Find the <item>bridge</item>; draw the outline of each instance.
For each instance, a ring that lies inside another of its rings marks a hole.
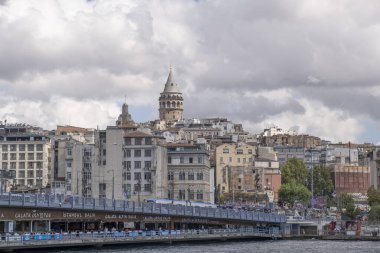
[[[58,196],[43,194],[16,194],[9,193],[0,195],[0,233],[21,233],[52,232],[80,232],[109,231],[113,230],[122,231],[135,229],[140,230],[148,230],[203,229],[224,229],[228,228],[241,229],[256,228],[260,229],[273,228],[279,231],[286,220],[286,216],[273,213],[269,213],[207,207],[187,206],[127,201],[121,200],[101,199],[74,197],[66,198],[66,201]]]

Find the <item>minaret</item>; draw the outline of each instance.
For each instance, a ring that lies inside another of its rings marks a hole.
[[[183,117],[183,99],[182,94],[179,90],[177,85],[174,80],[172,70],[170,66],[169,74],[165,85],[164,92],[160,93],[159,102],[159,112],[160,120],[163,120],[169,123],[175,122],[181,120]]]

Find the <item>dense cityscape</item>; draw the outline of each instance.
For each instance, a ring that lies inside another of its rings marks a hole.
[[[0,252],[27,250],[72,252],[80,248],[85,252],[278,252],[377,252],[380,239],[380,110],[379,62],[380,24],[378,16],[380,2],[372,0],[363,3],[351,0],[231,1],[205,0],[183,1],[161,0],[0,0]]]
[[[296,202],[305,207],[310,206],[321,208],[338,205],[328,205],[330,198],[344,194],[352,196],[357,207],[367,211],[367,192],[370,187],[378,188],[379,147],[369,143],[333,143],[315,136],[284,130],[274,125],[257,134],[246,132],[241,124],[232,122],[225,118],[183,119],[183,112],[186,107],[186,103],[170,69],[163,91],[159,97],[159,119],[144,123],[135,123],[129,112],[127,103],[122,104],[121,113],[114,125],[103,129],[86,128],[64,125],[50,131],[26,124],[3,122],[0,129],[1,138],[2,192],[35,193],[45,193],[77,196],[89,198],[106,198],[124,200],[145,201],[151,199],[163,199],[179,201],[201,202],[245,208],[260,206],[280,206],[288,205],[291,209]],[[280,190],[291,181],[285,168],[293,163],[295,158],[300,160],[307,174],[313,172],[314,176],[304,175],[303,183],[307,188],[308,197],[296,198],[289,202],[286,196],[280,197]],[[324,179],[332,181],[326,186],[322,185]],[[324,170],[327,174],[322,180]]]

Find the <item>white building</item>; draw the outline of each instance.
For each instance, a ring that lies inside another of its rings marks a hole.
[[[8,174],[7,178],[0,181],[2,191],[14,191],[18,190],[23,191],[28,191],[30,190],[39,191],[44,188],[50,183],[50,150],[51,146],[49,138],[47,138],[41,128],[23,124],[4,124],[0,123],[0,150],[1,154],[0,159],[1,168],[3,175]]]

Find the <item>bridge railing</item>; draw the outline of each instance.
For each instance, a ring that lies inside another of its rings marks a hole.
[[[286,216],[273,213],[268,213],[229,209],[213,208],[209,207],[187,206],[166,204],[126,201],[120,200],[87,198],[72,196],[64,197],[45,194],[17,194],[7,193],[5,194],[0,194],[0,206],[7,206],[34,207],[62,208],[81,210],[95,210],[118,211],[147,214],[171,215],[206,218],[252,221],[274,223],[281,223],[286,222]]]
[[[5,244],[9,245],[10,244],[20,243],[25,244],[38,242],[43,243],[49,241],[63,241],[93,239],[100,239],[107,240],[108,238],[113,239],[133,238],[135,239],[147,237],[155,237],[159,238],[178,237],[190,238],[199,237],[205,237],[213,235],[230,236],[254,236],[272,238],[276,238],[281,236],[281,229],[278,227],[272,227],[268,228],[264,227],[246,227],[248,228],[230,229],[216,229],[170,230],[158,230],[160,231],[151,230],[115,231],[103,231],[81,232],[46,233],[28,233],[18,234],[16,233],[12,234],[8,233],[0,237],[0,246]]]

